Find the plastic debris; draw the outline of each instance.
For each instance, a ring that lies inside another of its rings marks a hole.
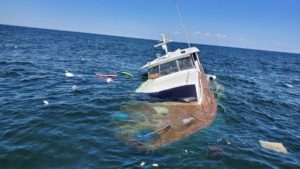
[[[158,167],[160,166],[156,163],[153,163],[152,166],[154,167]]]
[[[121,74],[132,78],[133,76],[131,73],[127,72],[121,72]]]
[[[140,164],[141,167],[142,165],[142,167],[146,164],[143,160]]]
[[[75,91],[79,90],[79,87],[75,85],[73,85],[72,88],[73,91]]]
[[[112,83],[113,81],[113,79],[111,78],[107,78],[106,81],[108,83]]]
[[[185,150],[186,155],[188,152],[188,150]]]
[[[286,83],[285,82],[285,86],[289,88],[293,88],[294,86],[290,84]]]
[[[161,118],[165,116],[169,113],[168,109],[163,107],[157,106],[153,107],[153,108],[155,111],[156,112],[155,117],[157,118]]]
[[[184,98],[181,100],[187,103],[192,102],[197,100],[197,98],[195,97],[186,97],[188,98]]]
[[[230,145],[232,143],[230,141],[222,139],[217,139],[217,141],[218,143]]]
[[[115,78],[118,76],[115,74],[96,74],[96,78]]]
[[[289,152],[287,150],[282,143],[274,142],[265,141],[259,140],[260,144],[263,148],[270,149],[277,152],[285,153]]]
[[[46,100],[43,101],[44,105],[49,105],[49,102]]]
[[[185,124],[185,125],[190,123],[195,119],[192,117],[188,118],[182,120],[183,124]]]
[[[69,73],[66,69],[65,74],[65,76],[68,77],[74,77],[74,76],[70,71]]]
[[[129,114],[123,112],[117,111],[112,114],[112,119],[116,121],[127,121],[131,119],[131,116],[130,118]]]

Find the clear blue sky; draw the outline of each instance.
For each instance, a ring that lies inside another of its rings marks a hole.
[[[25,26],[94,33],[153,39],[160,39],[159,32],[165,32],[169,37],[175,41],[186,41],[176,12],[173,0],[0,0],[0,24],[4,24]],[[195,0],[177,0],[191,41],[196,43],[259,49],[292,52],[300,53],[300,0]]]

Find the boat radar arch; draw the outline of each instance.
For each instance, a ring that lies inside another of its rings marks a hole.
[[[173,41],[168,39],[167,39],[164,33],[161,33],[162,39],[161,43],[154,45],[154,47],[159,47],[160,45],[165,52],[167,56],[168,53],[168,49],[167,44]]]

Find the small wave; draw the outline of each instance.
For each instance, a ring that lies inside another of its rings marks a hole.
[[[0,59],[0,65],[4,65],[8,63],[5,61],[1,61]]]
[[[0,73],[0,77],[16,77],[21,76],[21,74],[15,71],[10,71],[6,72],[2,73],[4,74]]]
[[[40,80],[48,78],[45,76],[32,76],[30,77],[19,80],[22,82],[28,82]]]
[[[15,61],[13,62],[9,62],[9,64],[21,65],[25,65],[34,66],[34,63],[33,62],[25,61]]]
[[[18,47],[18,45],[10,43],[6,43],[5,45],[4,43],[4,47],[17,49]]]

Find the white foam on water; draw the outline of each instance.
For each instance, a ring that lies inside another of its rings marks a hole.
[[[213,91],[215,94],[217,98],[226,98],[225,94],[224,90],[225,91],[224,87],[222,86],[224,85],[222,85],[216,81],[214,81],[211,83]]]

